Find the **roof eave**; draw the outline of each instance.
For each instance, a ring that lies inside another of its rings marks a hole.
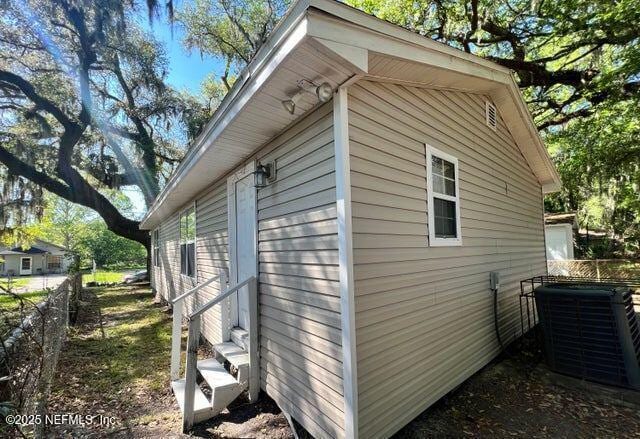
[[[207,140],[217,126],[225,124],[225,119],[230,118],[233,107],[236,102],[249,99],[254,91],[249,85],[262,70],[266,67],[276,48],[282,46],[293,33],[303,33],[306,37],[306,29],[301,29],[309,5],[307,0],[301,0],[291,9],[274,30],[267,43],[261,47],[251,63],[244,68],[239,77],[203,129],[193,142],[191,147],[171,177],[140,222],[140,229],[148,230],[156,226],[150,220],[175,186],[177,186],[186,171],[202,154],[208,146]]]
[[[527,160],[532,160],[537,164],[534,171],[544,193],[554,192],[560,189],[561,181],[541,139],[511,71],[495,63],[423,37],[398,26],[378,19],[363,12],[331,0],[304,0],[295,4],[254,59],[243,71],[239,78],[196,140],[169,181],[141,221],[140,228],[149,230],[157,226],[169,207],[163,205],[169,196],[208,149],[216,138],[243,108],[243,102],[247,102],[260,88],[255,84],[260,78],[273,72],[278,66],[276,54],[281,53],[291,41],[314,40],[350,44],[363,50],[379,50],[379,45],[368,47],[372,42],[354,32],[355,37],[348,41],[341,41],[356,29],[367,32],[368,36],[374,36],[388,48],[388,56],[399,56],[395,50],[400,48],[403,59],[428,64],[443,69],[477,77],[496,84],[496,97],[508,103],[508,107],[514,111],[518,127],[509,127],[519,132],[514,137],[521,150],[529,148]],[[342,27],[336,28],[336,23]],[[346,32],[336,32],[341,29]]]

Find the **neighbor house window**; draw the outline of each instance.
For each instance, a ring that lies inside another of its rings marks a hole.
[[[153,254],[152,252],[154,266],[159,267],[160,265],[160,251],[159,230],[157,229],[153,231]]]
[[[458,160],[454,157],[427,145],[426,146],[427,183],[429,234],[429,245],[434,246],[461,245],[460,205],[459,196],[458,167]]]
[[[191,207],[183,212],[180,218],[180,251],[181,273],[194,278],[195,268],[195,222],[196,220],[195,207]]]
[[[56,269],[61,269],[62,267],[62,256],[60,255],[50,255],[48,258],[48,268],[49,270]]]

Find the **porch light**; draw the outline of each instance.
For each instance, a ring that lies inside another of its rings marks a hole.
[[[259,163],[258,164],[254,173],[255,179],[255,184],[254,184],[256,188],[263,188],[267,186],[268,181],[272,175],[273,169],[271,164],[264,165]]]
[[[294,115],[296,106],[304,94],[305,93],[314,94],[320,103],[328,102],[331,98],[333,93],[333,88],[328,82],[324,82],[317,86],[314,82],[307,79],[302,79],[297,82],[299,90],[288,99],[281,102],[283,106],[290,114]]]

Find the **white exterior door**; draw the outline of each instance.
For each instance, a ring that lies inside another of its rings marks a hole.
[[[229,178],[228,187],[230,266],[230,280],[231,286],[242,282],[248,278],[257,274],[257,245],[256,204],[256,190],[254,184],[253,163]],[[237,294],[235,300],[231,299],[230,321],[232,326],[239,326],[245,329],[249,329],[249,310],[248,287],[244,287]]]
[[[32,274],[32,258],[30,257],[21,257],[20,264],[20,275],[28,275]]]

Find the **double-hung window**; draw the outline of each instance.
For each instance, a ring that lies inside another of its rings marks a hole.
[[[461,236],[460,211],[458,172],[458,159],[426,144],[427,185],[428,207],[429,246],[452,246],[461,245],[462,241]]]
[[[61,269],[62,267],[62,256],[60,255],[51,255],[48,257],[47,268],[50,270]]]
[[[195,223],[196,219],[195,206],[184,211],[180,217],[180,253],[181,273],[187,276],[194,277],[195,273]]]
[[[153,232],[153,262],[154,266],[159,267],[160,265],[160,248],[159,233],[159,229],[155,229]]]

